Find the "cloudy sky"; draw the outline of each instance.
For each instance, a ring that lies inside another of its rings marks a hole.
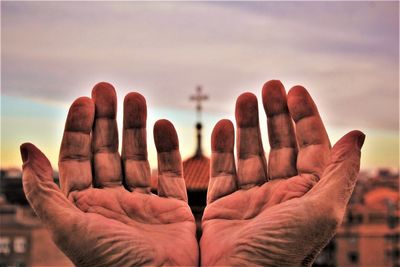
[[[147,98],[149,113],[149,154],[152,167],[156,167],[156,157],[152,134],[152,126],[157,119],[167,118],[174,122],[180,136],[183,158],[190,156],[195,151],[195,105],[188,99],[199,83],[211,99],[204,104],[204,150],[209,153],[209,138],[213,125],[221,118],[233,118],[235,100],[242,92],[249,91],[260,97],[262,84],[269,79],[280,79],[288,89],[297,84],[304,85],[314,97],[333,143],[349,130],[359,129],[367,133],[362,168],[385,166],[398,168],[399,156],[399,2],[137,2],[1,2],[1,162],[3,167],[20,166],[19,145],[27,140],[38,145],[49,157],[55,169],[66,114],[70,103],[76,98],[83,95],[90,96],[91,89],[97,82],[106,81],[114,85],[118,93],[120,112],[124,95],[130,91],[139,91]],[[266,138],[265,114],[261,114],[262,132]],[[264,137],[264,147],[269,145]]]

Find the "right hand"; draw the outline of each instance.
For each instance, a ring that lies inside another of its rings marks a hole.
[[[233,266],[309,266],[334,234],[343,217],[346,206],[355,184],[360,165],[360,150],[365,137],[360,131],[352,131],[340,139],[332,149],[325,129],[316,107],[308,92],[303,87],[295,86],[287,95],[280,81],[270,81],[263,87],[263,101],[268,121],[269,138],[271,149],[267,166],[261,141],[256,97],[248,92],[238,98],[236,106],[238,169],[236,173],[234,154],[234,132],[232,122],[225,120],[221,121],[215,126],[212,137],[211,176],[208,190],[207,203],[202,222],[203,232],[200,244],[201,252],[201,263],[206,266],[216,265]],[[293,126],[292,119],[296,125],[296,132]]]

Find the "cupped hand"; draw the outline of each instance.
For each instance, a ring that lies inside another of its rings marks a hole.
[[[23,160],[23,185],[26,196],[31,206],[50,231],[55,242],[66,255],[78,266],[193,265],[198,265],[198,245],[196,239],[194,218],[187,203],[187,195],[182,172],[182,166],[177,135],[172,124],[165,120],[158,121],[154,127],[154,137],[158,154],[158,196],[150,192],[150,169],[147,157],[146,132],[146,101],[139,93],[130,93],[125,97],[124,106],[122,157],[118,154],[118,133],[116,119],[116,93],[111,84],[99,83],[94,87],[91,98],[78,98],[72,105],[69,111],[60,151],[59,168],[61,191],[53,181],[52,168],[46,156],[32,144],[26,143],[21,146],[21,153]]]
[[[203,233],[200,244],[202,265],[310,266],[321,250],[333,236],[343,217],[345,209],[355,184],[360,162],[360,150],[365,137],[360,131],[350,132],[343,137],[331,148],[329,139],[315,104],[306,90],[300,86],[293,87],[287,95],[283,86],[279,81],[269,81],[263,86],[262,99],[267,117],[270,148],[268,166],[265,158],[260,133],[257,100],[255,96],[249,93],[242,94],[236,102],[237,144],[237,171],[233,152],[234,144],[234,132],[232,123],[227,120],[220,121],[213,130],[212,141],[211,176],[207,196],[207,203],[202,222]]]

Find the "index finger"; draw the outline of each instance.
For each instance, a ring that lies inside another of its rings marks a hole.
[[[241,188],[246,188],[265,183],[266,182],[267,172],[267,165],[262,144],[261,135],[259,124],[258,107],[257,99],[255,95],[250,93],[244,93],[238,97],[236,104],[235,114],[237,125],[237,139],[238,169],[237,173],[238,185]]]
[[[146,101],[144,97],[138,93],[132,92],[125,97],[124,104],[123,133],[123,140],[122,155],[125,178],[125,182],[129,190],[150,193],[150,166],[148,161],[147,152],[146,129],[146,120],[147,114]]]
[[[272,80],[264,84],[262,92],[263,105],[267,116],[268,130],[268,136],[271,149],[269,154],[268,171],[269,179],[285,178],[294,177],[297,173],[296,165],[297,151],[297,144],[292,119],[288,110],[286,93],[283,84],[277,80]]]
[[[84,189],[90,187],[92,183],[91,160],[91,140],[90,136],[94,119],[94,103],[90,98],[82,97],[75,100],[71,106],[68,114],[60,150],[59,161],[59,171],[61,187],[64,194],[68,196],[71,191]]]
[[[107,187],[120,186],[122,183],[122,176],[120,156],[118,150],[118,133],[116,117],[117,107],[117,99],[114,87],[110,83],[100,82],[92,89],[92,96],[95,106],[95,116],[93,128],[93,136],[92,145],[94,161],[94,181],[96,186],[101,187]]]
[[[158,120],[154,126],[154,139],[157,151],[158,161],[158,196],[175,198],[186,201],[188,200],[187,195],[185,182],[183,176],[183,169],[181,157],[179,150],[179,143],[176,131],[172,123],[167,120]]]
[[[318,180],[322,173],[328,161],[330,148],[330,142],[323,123],[316,106],[310,95],[304,87],[300,86],[294,86],[289,92],[287,98],[289,111],[296,125],[296,136],[299,147],[299,150],[297,158],[297,169],[300,175],[311,175],[312,179]]]

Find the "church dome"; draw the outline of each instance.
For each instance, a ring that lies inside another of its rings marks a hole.
[[[209,180],[210,164],[210,159],[202,154],[199,156],[194,156],[188,159],[183,162],[183,167],[184,177],[187,189],[195,191],[203,190],[207,190]]]

